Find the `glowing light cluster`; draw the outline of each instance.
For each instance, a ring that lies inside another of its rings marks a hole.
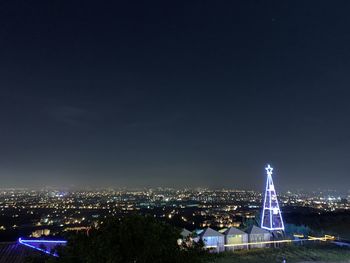
[[[273,168],[268,164],[265,168],[267,175],[266,187],[264,199],[263,210],[261,220],[261,228],[263,228],[272,231],[276,230],[280,230],[284,231],[284,225],[276,193],[272,178]]]

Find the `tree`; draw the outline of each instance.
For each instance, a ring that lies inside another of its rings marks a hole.
[[[201,255],[205,252],[197,246],[179,246],[177,242],[180,237],[180,231],[172,226],[158,221],[151,217],[133,216],[129,216],[116,220],[111,220],[98,229],[91,230],[88,236],[85,234],[75,234],[68,239],[68,243],[65,248],[61,248],[58,252],[60,256],[57,261],[61,263],[103,263],[159,263],[164,262],[173,263],[200,262]]]

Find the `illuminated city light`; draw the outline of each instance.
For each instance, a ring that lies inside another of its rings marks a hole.
[[[267,175],[266,187],[265,192],[264,200],[263,209],[261,220],[261,228],[272,231],[276,230],[280,230],[284,231],[284,225],[280,209],[278,202],[276,193],[272,178],[273,168],[268,164],[266,168],[265,168]]]

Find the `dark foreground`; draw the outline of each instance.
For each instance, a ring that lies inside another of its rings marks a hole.
[[[306,262],[350,262],[350,249],[340,247],[330,244],[313,244],[315,245],[299,246],[290,245],[281,248],[244,251],[240,251],[215,255],[212,255],[212,258],[207,261],[213,263],[236,263],[240,262],[249,263],[267,263],[282,262],[285,258],[287,263]]]

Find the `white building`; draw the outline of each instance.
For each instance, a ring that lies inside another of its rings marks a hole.
[[[225,245],[226,250],[233,251],[233,250],[242,249],[247,249],[248,247],[247,242],[248,244],[248,234],[236,228],[232,227],[231,227],[222,233],[225,235]],[[241,245],[244,244],[246,245]]]
[[[256,226],[253,226],[249,228],[247,232],[249,237],[249,243],[266,242],[271,241],[271,234],[270,232],[266,230]],[[261,248],[268,247],[271,245],[269,244],[250,244],[250,248]]]
[[[217,252],[221,252],[225,250],[224,246],[225,242],[225,236],[222,234],[208,227],[209,228],[204,229],[199,235],[200,239],[202,240],[204,244],[207,248]]]

